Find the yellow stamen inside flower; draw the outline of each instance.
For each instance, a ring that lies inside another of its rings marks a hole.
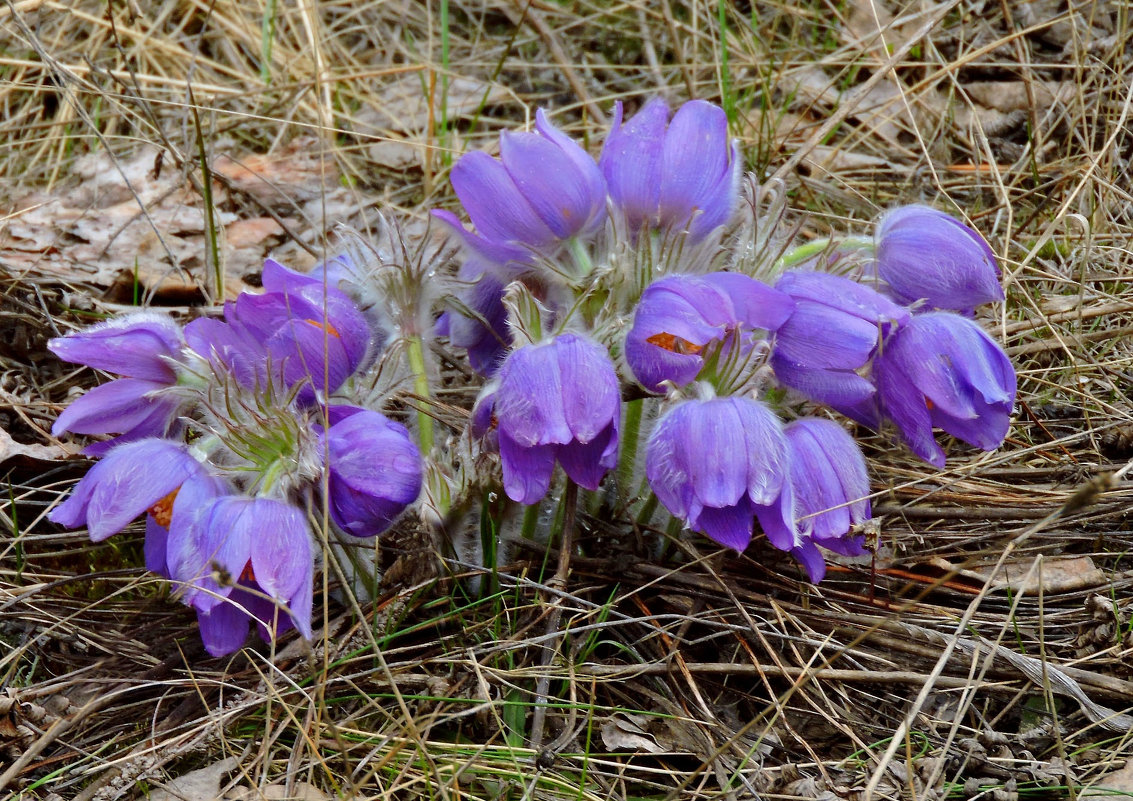
[[[703,350],[703,346],[698,345],[669,333],[664,332],[653,335],[647,338],[646,342],[681,355],[693,355],[697,354]]]
[[[321,321],[309,319],[304,321],[317,328],[325,330],[333,337],[341,339],[341,336],[329,321]]]
[[[148,510],[150,514],[158,524],[167,529],[170,525],[174,501],[181,487],[178,487],[158,501]]]

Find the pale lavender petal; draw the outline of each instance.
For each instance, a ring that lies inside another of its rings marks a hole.
[[[660,192],[660,213],[662,224],[685,225],[696,210],[702,211],[711,206],[715,217],[724,216],[711,227],[725,223],[728,215],[720,215],[718,211],[718,196],[724,195],[728,212],[738,200],[738,194],[727,197],[735,188],[731,180],[732,166],[729,162],[732,151],[727,132],[727,119],[722,109],[704,101],[694,100],[683,104],[674,115],[667,129],[662,150],[662,165]]]
[[[170,384],[176,380],[176,374],[169,361],[179,355],[183,341],[180,326],[168,317],[151,312],[139,312],[110,320],[64,337],[52,339],[48,342],[48,348],[64,361],[82,364],[116,374]]]
[[[474,151],[463,156],[452,169],[450,181],[478,232],[489,240],[503,242],[516,242],[536,248],[550,245],[556,241],[556,236],[524,197],[514,180],[502,164],[484,152]]]
[[[506,434],[504,430],[499,431],[499,445],[505,491],[509,498],[522,504],[529,505],[537,502],[545,496],[549,488],[553,472],[556,448],[552,445],[533,446],[519,444]]]
[[[256,582],[277,601],[286,602],[298,592],[313,569],[309,527],[303,511],[285,502],[264,498],[256,498],[247,502],[236,526],[230,537],[234,539],[244,537],[249,542],[248,557]]]
[[[512,352],[505,361],[498,374],[500,385],[495,397],[495,414],[500,426],[517,445],[530,446],[568,443],[574,438],[564,410],[564,390],[556,348],[550,340],[539,344],[526,346]],[[574,395],[574,386],[569,391]]]
[[[616,447],[617,433],[612,426],[608,426],[604,433],[585,443],[575,442],[558,446],[556,455],[566,474],[580,486],[592,490],[598,489],[605,474],[617,465],[617,451]],[[611,449],[611,441],[615,445]]]
[[[58,436],[68,431],[83,434],[124,433],[151,419],[156,412],[171,416],[177,408],[176,402],[157,400],[145,396],[163,388],[168,384],[139,379],[121,378],[94,388],[71,403],[58,417],[52,427],[52,435]]]
[[[500,137],[501,161],[516,187],[538,217],[557,239],[567,239],[589,226],[591,214],[595,208],[595,198],[591,196],[588,176],[581,173],[572,159],[554,142],[536,133],[514,133],[504,131]],[[514,237],[520,241],[530,241],[534,246],[544,243]]]
[[[572,139],[550,123],[544,110],[541,108],[536,110],[536,128],[540,134],[556,144],[567,158],[574,163],[585,185],[584,194],[589,198],[592,205],[586,216],[591,221],[588,228],[598,227],[605,218],[606,206],[605,202],[607,191],[605,180],[595,160]]]
[[[774,350],[770,362],[776,377],[782,384],[797,391],[810,400],[824,404],[861,423],[875,429],[879,427],[876,399],[876,389],[872,383],[851,370],[834,370],[812,369],[798,365],[783,357],[780,351]]]
[[[896,425],[904,442],[918,456],[939,469],[943,469],[945,462],[945,454],[933,437],[932,424],[924,395],[912,382],[911,378],[903,371],[883,358],[878,361],[874,369],[882,407],[885,413]]]
[[[167,564],[167,550],[168,530],[157,522],[152,515],[147,515],[145,535],[143,550],[146,569],[169,579],[170,573]]]
[[[199,464],[181,447],[171,442],[157,439],[147,439],[121,445],[111,451],[88,471],[69,498],[49,514],[51,521],[70,527],[77,527],[85,519],[92,541],[100,541],[118,532],[201,469]]]
[[[338,526],[354,536],[372,536],[382,533],[420,494],[423,476],[423,462],[421,454],[404,427],[371,410],[360,410],[332,426],[325,436],[330,468],[328,483],[332,514]]]
[[[644,105],[635,116],[623,125],[621,102],[616,103],[613,123],[599,159],[599,165],[605,177],[611,198],[624,214],[632,229],[653,222],[657,214],[662,176],[662,156],[669,113],[668,106],[662,98],[654,98]]]
[[[970,311],[981,304],[1003,300],[1004,294],[998,279],[998,268],[995,256],[982,236],[952,216],[927,206],[913,205],[899,208],[885,216],[879,224],[876,237],[878,273],[898,299],[910,303],[923,299],[930,307],[960,311]]]
[[[470,254],[489,263],[503,276],[510,279],[520,276],[531,269],[533,261],[531,252],[526,248],[505,242],[492,241],[466,230],[455,214],[446,210],[431,210],[431,215],[443,223],[459,236],[466,251]]]
[[[792,489],[787,482],[780,494],[770,505],[756,505],[755,511],[761,527],[769,543],[781,550],[788,551],[798,546],[800,539],[796,523],[796,513]]]

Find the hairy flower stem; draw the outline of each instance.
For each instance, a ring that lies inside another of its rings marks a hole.
[[[564,509],[556,573],[546,584],[553,591],[564,590],[569,572],[571,554],[573,549],[573,531],[575,526],[578,495],[578,485],[567,477],[563,505]],[[565,593],[557,593],[550,599],[551,607],[547,622],[545,643],[541,661],[543,668],[550,665],[559,649],[563,633],[560,629],[563,608],[562,603]],[[541,749],[546,718],[550,679],[550,671],[543,671],[536,683],[536,689],[530,742],[531,748],[537,751]]]
[[[636,460],[643,409],[644,399],[636,399],[625,404],[625,417],[622,429],[621,448],[617,470],[617,480],[618,490],[627,504],[635,500],[630,495]]]
[[[419,398],[428,400],[431,396],[425,362],[423,342],[420,336],[415,335],[408,338],[407,347],[407,355],[410,368],[414,376],[414,389]],[[427,454],[432,453],[434,438],[433,419],[426,411],[419,409],[417,412],[419,441],[422,453]]]

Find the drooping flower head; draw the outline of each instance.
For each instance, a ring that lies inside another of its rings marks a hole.
[[[790,457],[790,471],[802,543],[792,552],[802,563],[811,581],[817,583],[825,575],[825,563],[818,546],[849,556],[863,554],[863,536],[851,534],[852,527],[870,519],[869,482],[864,458],[854,439],[840,426],[830,420],[808,417],[791,422],[785,429]]]
[[[266,292],[262,294],[243,293],[233,302],[225,303],[224,321],[207,318],[192,321],[185,328],[186,341],[196,353],[228,371],[244,386],[262,386],[271,381],[281,381],[286,388],[300,386],[299,403],[313,403],[317,393],[326,395],[338,389],[348,377],[361,368],[376,347],[375,334],[365,317],[349,297],[337,289],[323,286],[322,280],[290,271],[269,259],[264,268],[263,280]],[[276,374],[268,375],[269,367]]]
[[[976,306],[1005,299],[999,282],[996,258],[990,247],[980,234],[952,216],[927,206],[910,205],[895,209],[884,216],[877,227],[876,238],[878,276],[888,284],[889,291],[902,303],[911,304],[921,301],[931,308],[970,313]]]
[[[377,412],[357,407],[332,406],[328,411],[331,425],[322,435],[328,457],[328,485],[330,513],[336,525],[353,536],[368,537],[380,534],[419,496],[423,475],[423,460],[419,449],[412,441],[406,428]]]
[[[698,99],[683,104],[669,121],[669,108],[662,98],[653,98],[634,117],[623,124],[621,102],[616,105],[612,126],[599,159],[613,202],[623,215],[631,232],[652,228],[680,231],[687,227],[691,242],[699,241],[729,220],[739,200],[738,188],[741,163],[737,144],[729,139],[726,114],[718,107]]]
[[[183,540],[178,548],[178,577],[191,585],[185,601],[197,610],[202,638],[209,653],[219,657],[238,649],[247,638],[249,622],[255,622],[262,638],[267,642],[293,626],[306,638],[311,638],[311,613],[313,589],[313,559],[310,530],[303,511],[281,500],[228,495],[214,499],[203,508],[190,513],[183,524],[175,516],[170,538],[176,531]],[[171,562],[175,545],[170,542]]]
[[[556,460],[570,478],[585,489],[597,489],[606,473],[617,464],[621,404],[620,389],[615,369],[605,348],[578,334],[565,333],[551,339],[514,350],[503,363],[494,382],[483,392],[473,416],[494,420],[503,471],[505,493],[514,500],[529,505],[537,502],[548,492]]]
[[[184,341],[179,326],[168,317],[150,312],[138,312],[114,319],[48,342],[48,348],[61,359],[118,374],[123,377],[94,388],[70,404],[58,417],[52,427],[52,435],[58,436],[68,431],[83,434],[119,434],[116,438],[88,446],[86,453],[100,456],[118,444],[149,437],[161,437],[175,434],[181,401],[160,391],[176,385],[178,378],[175,367],[181,360]]]
[[[792,271],[782,274],[775,287],[794,300],[794,312],[776,332],[770,363],[778,380],[811,400],[825,404],[864,424],[876,427],[878,423],[874,385],[864,374],[885,338],[910,318],[909,312],[874,290],[845,278],[821,272]]]
[[[1009,359],[997,343],[973,321],[959,315],[946,312],[934,312],[915,316],[889,339],[874,363],[874,375],[883,414],[894,422],[907,446],[921,458],[940,469],[945,465],[945,454],[933,437],[933,428],[937,427],[974,446],[990,451],[1001,445],[1008,431],[1016,390],[1016,376]]]
[[[671,514],[720,544],[742,552],[752,540],[754,519],[758,519],[771,545],[788,551],[800,545],[790,478],[788,445],[780,420],[768,407],[747,397],[736,396],[683,401],[664,414],[650,435],[646,451],[646,474],[653,492]]]
[[[680,387],[693,381],[704,366],[703,350],[710,342],[723,340],[730,335],[738,338],[729,344],[746,354],[755,346],[757,330],[775,331],[788,319],[794,307],[793,301],[787,296],[746,275],[726,272],[718,272],[705,275],[671,275],[653,282],[644,292],[637,307],[625,347],[626,360],[638,381],[651,392],[661,392],[664,380]]]

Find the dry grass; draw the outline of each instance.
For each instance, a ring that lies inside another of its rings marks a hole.
[[[222,762],[215,781],[255,797],[434,798],[987,798],[1069,797],[1133,755],[1128,716],[1133,705],[1133,484],[1099,481],[1133,459],[1133,92],[1133,11],[1122,2],[752,2],[343,2],[10,0],[0,8],[0,163],[8,215],[0,232],[0,422],[7,433],[0,574],[0,791],[28,798],[140,798],[171,778]],[[45,337],[117,307],[109,274],[139,269],[110,252],[72,259],[107,203],[91,186],[90,163],[112,171],[148,160],[130,185],[154,217],[151,298],[178,307],[186,298],[162,293],[171,275],[215,298],[217,267],[232,281],[269,252],[297,264],[314,260],[338,220],[366,231],[378,209],[418,221],[431,206],[452,204],[445,174],[459,152],[483,147],[543,106],[596,150],[614,98],[634,105],[655,93],[723,102],[756,174],[786,181],[792,218],[806,234],[853,230],[894,202],[924,200],[965,213],[988,237],[1006,265],[1008,302],[991,325],[1013,356],[1021,378],[1019,414],[1008,443],[994,455],[953,448],[947,471],[932,472],[880,438],[867,439],[881,520],[877,561],[839,570],[813,588],[782,555],[756,546],[742,557],[695,553],[650,560],[630,527],[588,517],[580,522],[581,551],[564,594],[546,587],[556,554],[521,552],[478,592],[464,575],[415,575],[412,531],[384,546],[388,570],[380,598],[354,610],[331,597],[312,653],[298,642],[209,661],[194,637],[192,617],[139,568],[140,534],[94,545],[43,518],[84,466],[59,459],[47,430],[75,381],[90,382],[44,352]],[[177,228],[156,213],[169,197],[196,211],[208,186],[224,222]],[[545,743],[529,748],[537,685],[548,687]],[[272,235],[236,244],[232,221],[273,218]],[[65,200],[72,217],[31,226],[28,215],[52,198]],[[159,150],[170,194],[145,195],[147,176]],[[218,166],[225,156],[247,167],[250,157],[277,187]],[[542,637],[555,598],[561,610],[562,639]]]

